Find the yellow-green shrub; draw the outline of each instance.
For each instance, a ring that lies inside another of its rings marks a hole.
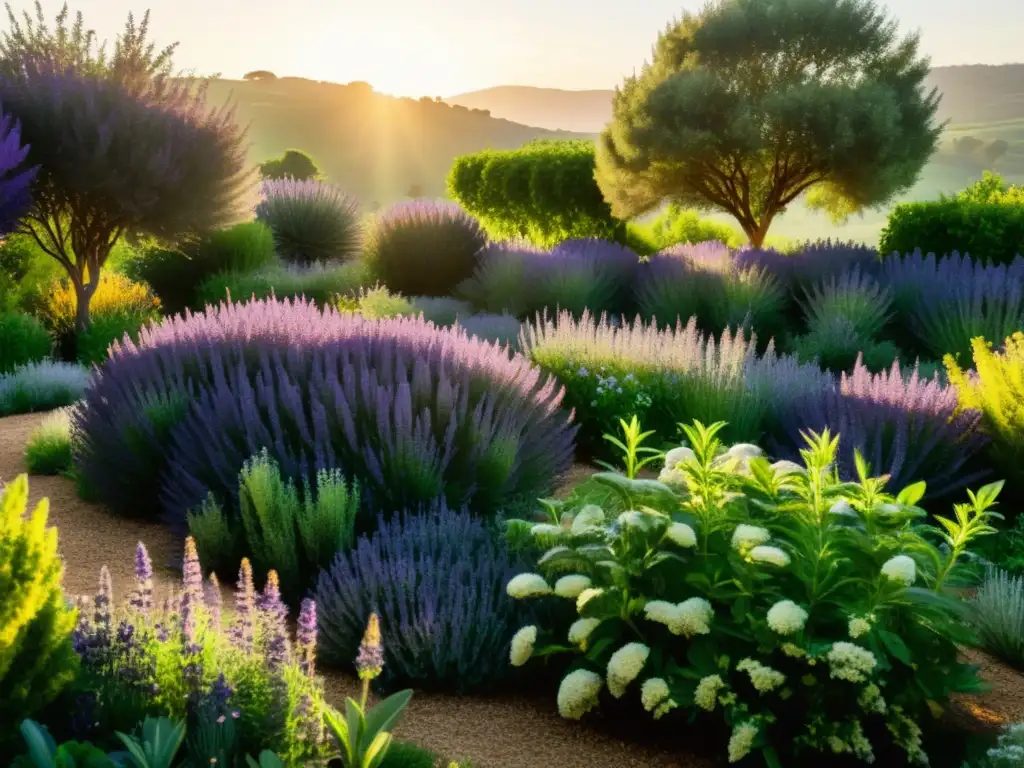
[[[147,285],[133,281],[118,272],[106,271],[101,274],[99,285],[90,303],[90,319],[114,316],[136,316],[140,318],[140,323],[152,318],[159,309],[160,303]],[[57,334],[69,333],[74,327],[77,305],[74,287],[68,279],[63,279],[52,285],[41,313],[44,322]]]
[[[990,452],[1004,478],[1019,480],[1024,479],[1024,333],[1018,332],[1006,339],[1003,352],[995,352],[983,338],[972,339],[972,346],[976,375],[963,371],[949,355],[945,359],[950,383],[958,388],[961,407],[976,409],[984,413],[983,425],[993,439]]]
[[[53,700],[65,685],[74,678],[79,660],[72,647],[71,635],[76,622],[75,611],[66,604],[61,588],[63,565],[58,553],[57,529],[47,526],[48,500],[43,499],[27,519],[28,477],[23,474],[5,488],[0,499],[0,744],[16,736],[16,725]]]

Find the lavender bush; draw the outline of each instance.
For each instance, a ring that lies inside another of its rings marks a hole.
[[[767,270],[792,291],[797,291],[833,277],[837,277],[855,268],[867,275],[877,276],[880,269],[879,253],[874,249],[863,244],[824,240],[804,244],[789,254],[770,249],[743,248],[736,251],[736,259],[741,266],[759,266]]]
[[[89,371],[80,365],[46,360],[38,363],[30,363],[7,374],[0,374],[0,416],[48,410],[69,405],[82,397],[91,379]]]
[[[926,257],[918,251],[904,256],[894,254],[884,261],[883,282],[889,286],[900,322],[922,351],[936,358],[949,354],[963,364],[971,359],[971,339],[978,337],[997,345],[1024,326],[1024,257],[1019,256],[1010,263],[995,265],[955,253],[939,258],[930,252]]]
[[[562,390],[522,357],[468,337],[461,329],[440,330],[416,317],[372,321],[300,301],[263,300],[208,308],[204,313],[173,318],[143,330],[138,342],[115,346],[101,376],[87,393],[75,425],[82,439],[76,446],[76,466],[102,501],[123,514],[152,511],[152,490],[158,487],[164,512],[177,524],[212,492],[222,503],[231,503],[237,491],[237,476],[245,461],[266,447],[286,479],[314,481],[317,470],[340,467],[361,485],[365,509],[407,509],[443,496],[453,505],[467,504],[476,512],[491,513],[510,497],[542,495],[570,465],[575,429],[561,408]]]
[[[840,476],[844,479],[855,478],[854,449],[858,449],[870,465],[872,473],[889,475],[888,488],[902,488],[921,479],[927,482],[930,497],[939,497],[961,488],[983,476],[983,472],[969,471],[969,461],[986,442],[978,429],[981,416],[977,411],[958,411],[958,395],[955,388],[945,387],[936,379],[921,379],[916,369],[907,378],[896,361],[888,372],[873,374],[858,360],[852,374],[844,373],[834,385],[820,389],[818,396],[789,401],[790,407],[784,414],[777,447],[781,457],[796,459],[803,446],[801,432],[826,430],[843,436],[839,457]]]
[[[361,221],[357,202],[333,185],[315,180],[276,179],[263,181],[261,189],[261,199],[255,209],[256,219],[267,224],[273,233],[276,249],[279,256],[288,262],[303,265],[351,260],[358,254],[362,243]]]
[[[547,258],[533,260],[533,265],[537,272],[527,274],[527,290],[537,291],[543,303],[534,307],[534,311],[550,308],[569,311],[578,316],[587,310],[594,314],[603,312],[620,313],[629,310],[629,289],[639,265],[639,256],[627,247],[608,241],[597,239],[579,239],[565,241],[555,247]]]
[[[839,316],[848,321],[855,335],[864,341],[871,340],[881,332],[889,319],[892,298],[887,289],[879,285],[876,280],[857,267],[840,275],[827,278],[805,289],[803,305],[807,323],[810,328]]]
[[[511,351],[518,351],[518,340],[523,326],[515,316],[505,314],[479,313],[470,315],[459,319],[458,324],[469,336],[488,342],[495,343],[508,347]]]
[[[385,682],[392,687],[406,684],[463,691],[485,688],[508,671],[508,644],[516,625],[517,608],[504,594],[504,583],[523,570],[499,537],[465,511],[455,512],[440,504],[416,514],[404,514],[389,521],[382,518],[374,536],[361,539],[353,551],[339,554],[330,568],[321,574],[315,592],[318,607],[322,659],[334,664],[350,665],[357,652],[367,619],[373,612],[380,616],[385,652]]]
[[[472,275],[479,255],[487,243],[486,234],[478,222],[457,205],[451,203],[415,201],[396,205],[381,213],[373,227],[367,249],[367,258],[372,270],[389,289],[407,295],[446,296],[451,294],[455,286]]]
[[[74,646],[81,659],[82,673],[76,683],[73,730],[77,738],[94,738],[97,733],[128,732],[145,716],[163,716],[190,722],[190,728],[215,728],[230,719],[240,754],[257,754],[264,749],[274,750],[288,767],[330,757],[330,748],[324,738],[324,718],[330,707],[323,700],[323,684],[315,675],[315,604],[304,601],[294,642],[286,629],[287,610],[281,602],[275,573],[269,574],[264,592],[256,593],[248,561],[242,562],[231,625],[224,627],[219,586],[214,579],[205,584],[193,540],[186,540],[182,590],[168,595],[158,608],[152,582],[152,562],[141,542],[136,552],[136,582],[124,608],[116,608],[108,569],[101,569],[99,590],[94,598],[79,598],[79,622],[74,634]]]
[[[22,146],[20,125],[10,116],[0,113],[0,237],[13,231],[18,221],[27,210],[31,201],[31,186],[37,172],[36,168],[27,168],[23,165],[29,153],[29,147]]]
[[[538,301],[535,284],[530,282],[541,260],[547,257],[547,252],[526,243],[513,242],[489,244],[480,254],[473,274],[456,287],[456,293],[471,303],[476,309],[491,313],[504,313],[519,317],[529,316],[543,307]]]

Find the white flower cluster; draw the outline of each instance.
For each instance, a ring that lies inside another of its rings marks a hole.
[[[850,517],[855,518],[859,516],[846,499],[840,499],[831,505],[829,510],[829,514],[841,517]]]
[[[714,613],[711,604],[703,598],[694,597],[678,604],[674,604],[663,601],[650,601],[644,606],[645,616],[648,620],[665,625],[673,634],[682,635],[688,638],[710,633],[710,622]]]
[[[574,622],[570,627],[568,631],[568,638],[569,642],[579,646],[585,651],[588,638],[595,628],[600,625],[601,620],[596,618],[581,618]]]
[[[571,527],[571,531],[573,535],[579,535],[593,532],[600,529],[606,523],[605,512],[598,506],[593,504],[589,504],[582,507],[573,520]]]
[[[782,600],[774,604],[767,613],[767,621],[771,629],[779,635],[788,635],[801,631],[805,625],[808,618],[808,612],[791,600]]]
[[[791,658],[801,658],[807,655],[807,651],[803,648],[793,643],[784,643],[779,649],[787,656]]]
[[[524,599],[552,594],[552,589],[543,577],[534,573],[524,573],[516,576],[509,581],[506,588],[507,594],[514,599]]]
[[[603,594],[604,590],[600,588],[585,588],[577,597],[576,607],[578,612],[582,611],[587,602],[596,597]]]
[[[872,745],[864,733],[861,724],[859,720],[855,720],[853,726],[849,742],[855,755],[863,761],[869,764],[873,763],[875,758]]]
[[[889,559],[881,568],[881,573],[889,579],[907,586],[912,585],[916,580],[916,564],[914,560],[906,555],[898,555]]]
[[[533,625],[529,625],[521,628],[512,638],[510,652],[510,661],[511,665],[516,667],[523,666],[532,656],[538,633],[537,627]]]
[[[884,714],[887,710],[887,706],[880,689],[876,684],[870,682],[862,691],[858,699],[858,704],[867,712],[880,714]]]
[[[762,527],[745,524],[740,524],[735,528],[731,541],[731,547],[742,554],[753,548],[766,543],[771,537],[771,532]]]
[[[922,746],[922,731],[915,721],[906,715],[901,707],[894,706],[891,711],[891,718],[887,724],[888,731],[893,734],[895,743],[905,751],[910,762],[925,765],[929,765],[929,759]]]
[[[768,564],[780,567],[785,567],[789,565],[791,561],[789,555],[783,550],[777,547],[760,545],[753,548],[748,554],[750,560],[757,563]]]
[[[759,733],[759,729],[753,722],[749,721],[736,726],[733,730],[728,746],[728,762],[733,763],[738,762],[748,755],[753,747],[753,743]]]
[[[666,531],[665,537],[678,546],[685,548],[695,547],[697,543],[696,534],[692,527],[684,523],[675,522],[670,525]]]
[[[851,638],[856,639],[871,631],[874,616],[871,615],[860,617],[851,617],[848,624],[848,632]]]
[[[639,675],[650,653],[649,647],[641,643],[631,642],[616,651],[609,660],[607,668],[607,680],[609,691],[614,697],[619,698],[624,694],[627,688]]]
[[[872,653],[867,650],[848,642],[840,641],[833,644],[827,655],[827,659],[830,667],[831,677],[852,682],[864,682],[873,671],[877,663],[876,659]]]
[[[665,680],[658,678],[650,678],[644,682],[641,691],[641,701],[646,711],[652,712],[655,720],[659,719],[665,714],[678,706],[677,702],[671,698],[671,693]]]
[[[696,454],[689,448],[684,446],[672,449],[665,456],[664,466],[658,477],[659,482],[672,486],[684,486],[686,482],[686,475],[681,466],[688,462],[696,460]]]
[[[725,683],[719,675],[715,674],[704,677],[700,680],[694,692],[694,700],[697,706],[707,711],[713,711],[717,702],[719,692],[725,688]]]
[[[770,692],[785,682],[785,675],[751,658],[745,658],[738,663],[736,668],[739,672],[746,671],[749,675],[754,688],[760,693]]]
[[[559,713],[564,719],[579,720],[585,714],[597,706],[599,694],[603,686],[603,680],[601,676],[589,670],[579,669],[568,674],[561,682],[557,696],[557,704]]]
[[[584,575],[578,574],[571,574],[559,578],[554,587],[554,593],[562,598],[575,599],[586,589],[590,587],[592,583],[590,578]]]
[[[802,466],[792,461],[786,460],[781,460],[772,464],[771,468],[777,476],[786,476],[796,474],[806,474],[806,469]]]
[[[547,523],[539,523],[532,526],[530,530],[531,534],[536,538],[543,539],[550,539],[560,537],[565,531],[558,525]]]

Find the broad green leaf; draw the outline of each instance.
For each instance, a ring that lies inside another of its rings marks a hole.
[[[366,730],[366,738],[374,739],[378,731],[390,731],[402,714],[413,694],[411,688],[397,692],[385,699],[369,710],[365,716]]]
[[[20,732],[27,746],[30,757],[37,768],[47,768],[51,765],[57,746],[49,732],[36,722],[32,720],[26,719],[21,723]]]
[[[879,629],[876,633],[890,654],[898,659],[905,665],[910,666],[912,662],[911,654],[909,649],[899,635],[883,629]]]

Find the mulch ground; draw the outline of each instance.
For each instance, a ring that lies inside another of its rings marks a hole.
[[[395,735],[432,749],[447,758],[472,761],[474,768],[709,768],[713,764],[696,756],[623,741],[591,727],[561,719],[555,710],[554,696],[461,697],[417,692]],[[171,535],[162,524],[123,519],[78,498],[73,483],[64,477],[31,477],[30,484],[31,502],[48,497],[50,504],[50,524],[58,526],[66,592],[73,594],[93,594],[101,565],[110,567],[116,599],[126,594],[132,583],[136,542],[145,541],[154,562],[154,579],[159,593],[179,583],[182,541]],[[987,694],[959,699],[953,718],[970,729],[987,730],[1024,719],[1024,676],[980,652],[971,650],[965,654],[982,668],[982,675],[993,688]],[[9,481],[26,470],[22,453],[29,433],[42,420],[40,414],[0,418],[0,480]],[[358,691],[358,681],[345,674],[322,669],[330,702],[336,706]],[[567,480],[571,483],[584,479],[591,470],[578,466]]]

